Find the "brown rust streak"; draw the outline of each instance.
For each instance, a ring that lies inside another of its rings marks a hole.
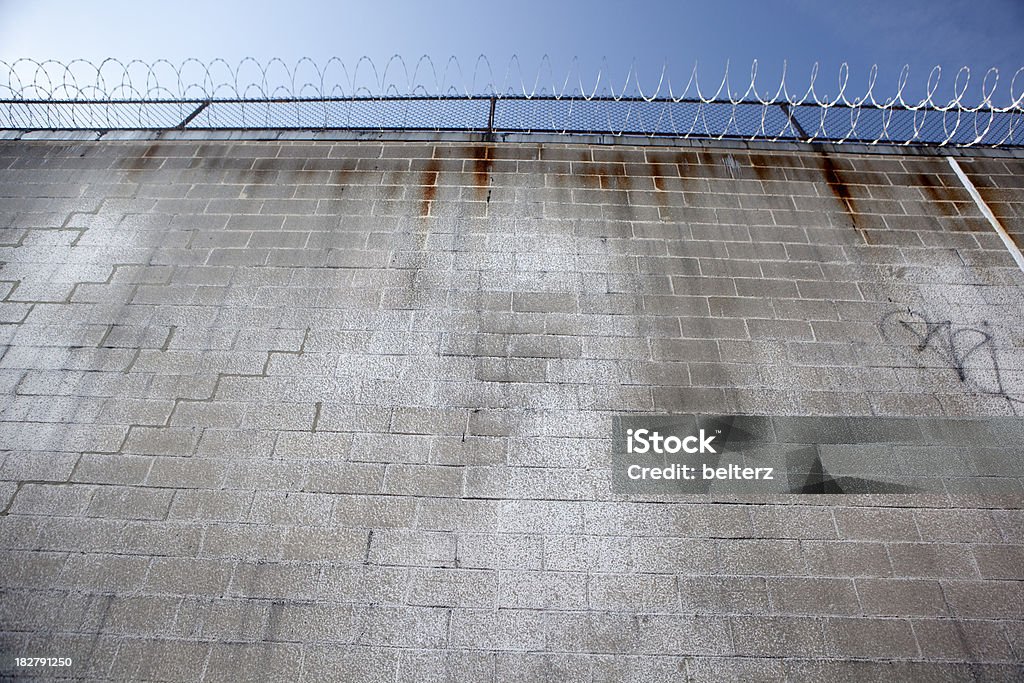
[[[867,233],[858,226],[856,204],[846,183],[843,179],[839,170],[830,156],[825,152],[821,152],[820,156],[822,167],[826,182],[832,192],[841,203],[854,228],[863,238],[866,243],[870,243]]]
[[[421,177],[422,195],[422,200],[420,204],[420,216],[425,217],[429,216],[432,203],[436,197],[437,189],[437,183],[440,166],[438,162],[432,161],[423,172]]]
[[[490,182],[490,176],[494,158],[494,149],[492,145],[477,145],[472,148],[473,172],[477,198],[482,200],[486,195]]]
[[[351,171],[344,169],[331,171],[330,184],[335,185],[343,186],[348,184],[349,175],[351,174]]]
[[[678,174],[685,184],[688,179],[693,177],[689,172],[691,163],[684,152],[676,152],[674,161]]]
[[[147,172],[158,169],[163,163],[163,159],[155,156],[159,150],[160,144],[153,143],[148,145],[141,155],[135,156],[124,156],[119,158],[116,163],[116,167],[120,170],[126,171],[126,180],[134,183],[141,182]]]
[[[649,162],[648,166],[655,188],[660,192],[666,191],[664,180],[664,166],[657,162]],[[663,201],[663,199],[659,194],[659,199]]]
[[[721,154],[705,150],[699,150],[697,153],[699,166],[703,175],[714,179],[725,180],[736,180],[735,176],[727,161],[729,154]]]
[[[264,185],[271,184],[276,181],[277,176],[275,171],[264,169],[253,170],[252,168],[241,171],[241,175],[245,180],[247,184],[258,185]]]
[[[778,166],[773,164],[771,159],[765,155],[750,153],[750,160],[751,166],[759,181],[763,182],[779,180]]]
[[[618,179],[620,187],[619,189],[626,190],[632,189],[631,179],[626,171],[626,161],[625,156],[621,153],[617,153],[615,159],[616,163],[615,167],[616,175]]]
[[[955,219],[944,223],[959,232],[983,232],[988,230],[982,218],[980,220],[962,216],[953,203],[957,198],[951,188],[936,182],[932,176],[922,173],[916,173],[913,181],[922,189],[928,200],[938,208],[944,217]]]
[[[625,157],[620,153],[616,154],[612,163],[607,166],[602,164],[597,167],[597,172],[600,178],[600,184],[602,189],[618,190],[626,191],[631,189],[631,182],[625,170]]]
[[[384,174],[384,179],[391,181],[382,185],[382,195],[384,200],[394,200],[398,198],[400,189],[405,180],[405,171],[395,171]]]
[[[955,199],[946,187],[937,185],[934,181],[932,177],[926,174],[919,173],[914,175],[914,181],[922,190],[926,194],[928,199],[937,206],[944,216],[949,217],[959,217],[959,214],[952,203]]]
[[[594,168],[596,169],[588,169],[587,173],[571,176],[579,179],[580,186],[586,189],[601,189],[603,186],[603,182],[600,169]]]

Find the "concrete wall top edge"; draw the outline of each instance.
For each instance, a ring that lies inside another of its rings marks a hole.
[[[36,130],[30,131],[10,130],[0,131],[0,141],[129,142],[194,142],[198,141],[303,143],[318,142],[456,143],[527,144],[568,146],[664,147],[678,149],[754,151],[780,153],[826,152],[832,154],[908,156],[947,156],[985,158],[1024,158],[1024,148],[956,147],[952,146],[808,142],[693,139],[672,138],[666,137],[523,133],[491,135],[465,132],[403,131],[376,132],[360,131],[315,131],[264,129],[260,130],[191,131],[175,130]]]

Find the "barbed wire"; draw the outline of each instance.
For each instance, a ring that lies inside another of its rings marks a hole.
[[[1024,144],[1024,67],[1010,77],[1006,97],[998,98],[999,70],[990,68],[980,80],[980,94],[972,105],[966,100],[972,76],[967,66],[957,71],[947,98],[940,96],[941,67],[931,69],[920,97],[909,96],[910,69],[904,66],[890,95],[879,94],[878,66],[871,67],[864,89],[851,87],[849,65],[843,64],[834,83],[821,82],[817,63],[798,87],[784,65],[778,80],[766,89],[758,76],[758,61],[739,77],[727,64],[721,77],[701,87],[696,63],[681,90],[673,84],[667,63],[646,88],[634,63],[621,80],[613,78],[606,62],[589,78],[575,59],[562,77],[545,56],[531,78],[514,56],[497,79],[489,58],[481,55],[468,70],[454,56],[440,63],[425,55],[412,64],[395,54],[380,67],[366,56],[349,65],[335,57],[321,65],[306,57],[290,65],[278,58],[262,62],[248,56],[234,65],[223,59],[145,62],[110,58],[100,62],[21,59],[0,64],[0,128],[273,128],[389,130],[409,129],[667,135],[682,137],[953,145],[1019,146]]]

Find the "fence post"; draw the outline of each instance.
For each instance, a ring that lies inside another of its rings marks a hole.
[[[494,132],[494,121],[497,96],[492,94],[489,99],[489,110],[487,128],[487,132],[488,140],[491,140]]]

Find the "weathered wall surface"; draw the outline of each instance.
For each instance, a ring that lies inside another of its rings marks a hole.
[[[347,143],[66,143],[0,143],[0,567],[3,668],[11,674],[13,656],[74,657],[69,675],[91,678],[580,681],[767,678],[1008,679],[1023,675],[1024,519],[1016,500],[944,496],[623,499],[610,492],[610,416],[637,411],[800,415],[1013,416],[1024,412],[1024,277],[942,158],[567,145]],[[991,158],[961,163],[1020,241],[1024,161]]]

